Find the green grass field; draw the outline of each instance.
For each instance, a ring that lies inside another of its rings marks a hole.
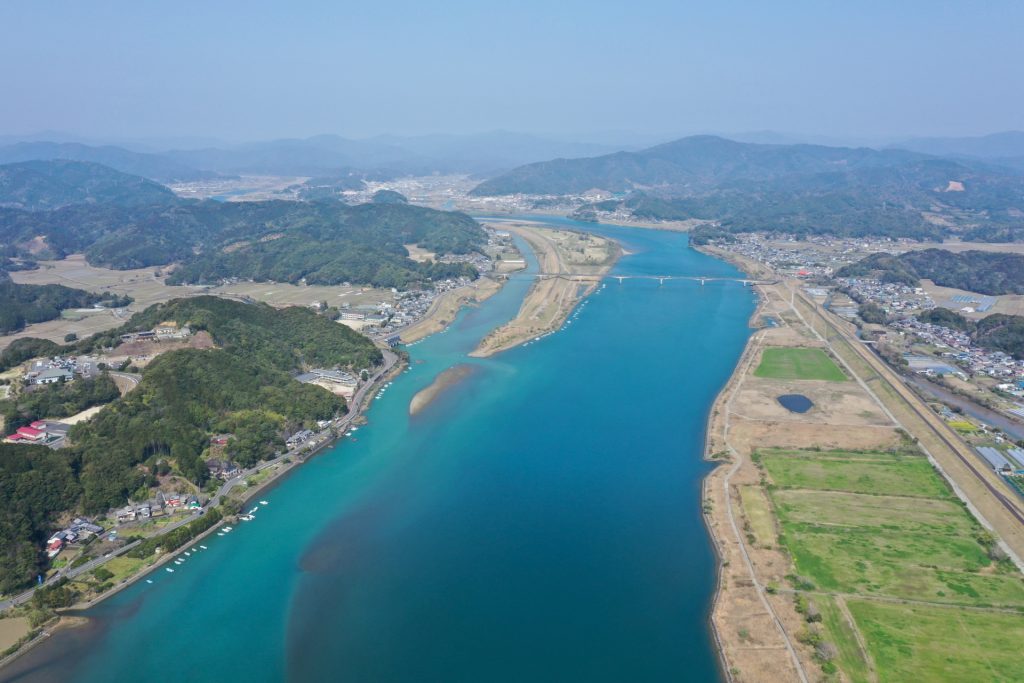
[[[862,653],[853,627],[839,608],[834,598],[817,595],[812,600],[822,616],[822,623],[831,637],[831,642],[836,645],[839,654],[836,661],[839,667],[848,677],[854,683],[871,681],[868,663]]]
[[[753,374],[758,377],[777,379],[844,381],[848,378],[835,363],[821,348],[789,348],[769,347],[764,350],[761,361]]]
[[[1024,681],[1024,660],[1019,651],[1021,635],[1024,631],[1024,616],[923,606],[914,606],[849,599],[848,607],[865,639],[871,656],[878,668],[880,680],[907,681]]]
[[[765,466],[775,484],[782,488],[798,488],[937,498],[948,498],[952,496],[944,481],[937,476],[929,462],[922,456],[879,454],[865,455],[840,452],[786,451],[767,451],[763,453]]]
[[[776,538],[773,519],[769,503],[761,487],[754,485],[739,486],[740,496],[745,514],[750,525],[750,531],[754,536],[757,543],[763,546],[775,546]]]
[[[768,450],[760,451],[759,460],[770,478],[769,496],[781,529],[778,541],[792,556],[796,574],[814,583],[814,591],[845,596],[858,630],[866,641],[880,680],[934,679],[948,658],[952,675],[937,676],[942,680],[1014,680],[1023,670],[1008,657],[990,657],[983,632],[958,650],[953,633],[991,618],[1004,629],[1024,633],[1024,578],[1010,563],[991,561],[985,532],[923,456],[872,452]],[[822,613],[827,639],[838,647],[837,665],[853,680],[867,680],[868,671],[849,621],[828,596],[813,595]],[[911,607],[874,600],[870,597],[905,599],[935,604]],[[1016,609],[1021,614],[966,609],[962,607]],[[938,633],[951,641],[938,648],[934,641]],[[910,628],[919,616],[921,628]]]

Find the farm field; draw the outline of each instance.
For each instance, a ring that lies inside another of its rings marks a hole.
[[[741,501],[752,533],[757,543],[763,546],[775,545],[776,537],[771,510],[767,499],[760,486],[747,485],[739,487]]]
[[[870,654],[878,669],[880,680],[957,681],[1024,681],[1024,660],[1019,653],[1019,637],[1024,627],[1024,617],[1012,614],[947,609],[942,607],[914,606],[871,601],[849,600],[848,606],[866,640]]]
[[[820,348],[795,348],[769,347],[764,350],[761,361],[753,374],[758,377],[774,379],[804,380],[846,381],[847,377],[831,358]]]
[[[1024,632],[1024,578],[1008,560],[995,561],[992,539],[955,496],[924,456],[909,453],[764,449],[756,458],[769,477],[769,498],[781,529],[779,542],[791,555],[799,598],[813,601],[820,615],[819,636],[834,647],[834,662],[851,681],[870,680],[871,664],[862,656],[857,634],[865,644],[879,680],[1023,680],[1020,659],[1000,653],[1011,646],[1007,632]]]

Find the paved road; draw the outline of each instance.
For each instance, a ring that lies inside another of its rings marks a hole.
[[[223,484],[207,504],[206,509],[213,509],[235,487],[245,482],[247,478],[258,472],[275,465],[290,457],[295,457],[312,443],[318,443],[323,439],[328,437],[332,428],[342,432],[362,413],[366,396],[381,378],[395,366],[399,359],[398,355],[389,350],[383,350],[384,363],[369,379],[358,388],[349,404],[351,411],[301,446],[243,472]],[[97,568],[113,558],[128,552],[142,541],[135,541],[101,557],[95,558],[84,564],[74,568],[63,568],[46,581],[42,586],[50,586],[63,577],[71,579]],[[30,600],[38,586],[34,587],[12,598],[0,602],[0,612]],[[198,514],[190,514],[167,526],[161,531],[161,535],[169,532],[195,519]],[[138,376],[126,373],[111,373],[125,378],[138,384]]]
[[[303,444],[273,459],[265,461],[254,467],[243,471],[223,484],[206,506],[211,509],[219,505],[222,499],[227,496],[234,487],[245,483],[250,476],[282,462],[286,459],[296,457],[302,452],[308,449],[311,444],[316,444],[329,437],[332,428],[343,433],[363,411],[365,397],[374,387],[381,377],[391,370],[398,361],[398,355],[389,350],[383,350],[384,361],[381,367],[372,375],[370,379],[358,388],[349,404],[350,409],[347,414]]]

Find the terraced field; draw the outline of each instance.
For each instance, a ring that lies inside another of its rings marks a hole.
[[[1015,648],[1009,633],[1024,633],[1024,578],[1008,560],[1002,560],[990,537],[923,456],[912,453],[788,450],[761,450],[756,458],[769,479],[769,498],[781,530],[778,542],[792,557],[798,600],[812,600],[819,615],[808,627],[807,637],[832,644],[825,670],[838,666],[850,680],[1024,680],[1024,659],[1006,654]]]

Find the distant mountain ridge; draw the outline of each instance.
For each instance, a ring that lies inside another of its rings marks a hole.
[[[784,175],[809,175],[865,168],[893,166],[905,162],[925,159],[926,155],[899,150],[880,151],[869,148],[847,148],[800,144],[786,145],[743,143],[716,136],[704,135],[683,138],[635,152],[621,152],[590,158],[553,160],[525,165],[482,183],[473,190],[473,195],[532,194],[575,194],[595,188],[617,193],[654,188],[677,188],[693,190],[712,187],[728,182],[771,179]]]
[[[28,161],[0,166],[0,206],[36,211],[49,210],[76,204],[106,204],[123,206],[173,203],[178,198],[172,191],[160,184],[139,176],[127,174],[97,163],[61,160],[47,161]]]
[[[72,142],[61,143],[41,141],[43,142],[22,142],[0,147],[0,165],[28,161],[66,160],[97,163],[122,172],[164,182],[187,181],[213,177],[216,173],[200,170],[157,154],[135,152],[115,146],[91,146]]]

